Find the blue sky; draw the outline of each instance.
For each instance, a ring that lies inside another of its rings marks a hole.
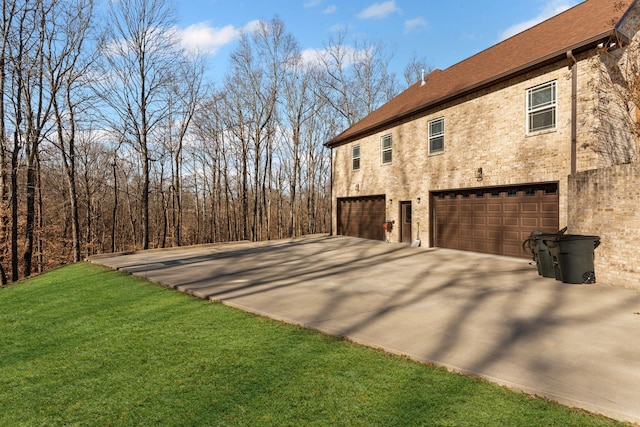
[[[391,69],[401,78],[404,67],[415,52],[419,58],[424,57],[432,67],[444,69],[524,29],[580,3],[578,0],[347,0],[175,0],[184,43],[189,47],[208,52],[212,75],[218,80],[227,69],[227,59],[234,46],[241,28],[248,28],[258,20],[270,20],[276,16],[283,20],[288,30],[298,41],[302,50],[312,53],[321,50],[331,36],[340,28],[347,28],[349,35],[380,41],[396,51]]]

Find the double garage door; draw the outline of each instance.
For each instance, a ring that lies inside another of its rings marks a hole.
[[[432,197],[433,214],[432,241],[435,247],[439,247],[511,256],[528,256],[522,249],[522,243],[534,229],[549,232],[556,232],[559,228],[559,201],[557,184],[537,185],[482,189],[472,189],[434,193]]]
[[[384,240],[384,231],[382,226],[386,218],[385,199],[384,195],[350,198],[339,198],[337,205],[337,218],[338,234],[346,236],[357,237],[375,240]]]

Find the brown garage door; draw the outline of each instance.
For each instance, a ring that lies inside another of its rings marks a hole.
[[[432,198],[435,215],[433,227],[434,234],[432,242],[438,247],[512,256],[530,256],[522,250],[522,243],[534,229],[549,232],[556,232],[559,228],[559,201],[557,184],[545,184],[499,188],[475,189],[433,193]]]
[[[385,202],[385,195],[375,196],[351,198],[342,198],[338,199],[337,223],[338,227],[338,234],[348,236],[357,237],[375,240],[384,240],[384,232],[382,225],[386,219]]]

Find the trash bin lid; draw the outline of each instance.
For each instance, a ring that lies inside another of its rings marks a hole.
[[[587,235],[569,234],[566,234],[564,235],[558,235],[554,237],[554,240],[559,241],[584,240],[590,240],[599,241],[601,237],[597,236]]]

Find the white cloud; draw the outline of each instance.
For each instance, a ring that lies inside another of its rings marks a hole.
[[[337,12],[337,6],[333,5],[332,5],[324,9],[322,13],[325,14],[333,14]]]
[[[304,7],[307,8],[313,8],[319,6],[322,2],[322,0],[309,0],[304,3]]]
[[[215,55],[219,49],[233,42],[238,39],[242,31],[254,32],[261,21],[257,20],[251,21],[242,27],[238,28],[232,25],[228,25],[221,28],[211,27],[208,23],[204,22],[191,25],[184,29],[175,29],[181,39],[182,46],[188,50],[206,53],[211,55]]]
[[[394,0],[381,3],[376,3],[370,6],[362,11],[358,14],[358,18],[363,19],[370,19],[375,18],[377,19],[384,18],[393,13],[397,13],[402,12],[397,6]]]
[[[321,63],[322,56],[326,54],[325,50],[313,49],[306,49],[301,52],[301,58],[303,63],[312,65]]]
[[[264,21],[258,20],[253,20],[246,24],[242,27],[242,31],[245,31],[251,33],[256,31],[263,22]]]
[[[500,34],[500,40],[504,40],[532,27],[556,15],[565,11],[579,3],[581,0],[548,0],[542,11],[539,15],[532,19],[524,22],[518,23],[508,28]]]
[[[182,43],[186,49],[214,54],[222,47],[236,40],[240,33],[239,29],[231,25],[220,28],[211,27],[208,23],[202,22],[190,26],[182,30],[178,30],[181,37]]]
[[[404,30],[405,34],[407,34],[416,31],[420,29],[427,28],[428,24],[426,20],[422,17],[417,17],[417,18],[406,20],[404,24],[405,32]]]

